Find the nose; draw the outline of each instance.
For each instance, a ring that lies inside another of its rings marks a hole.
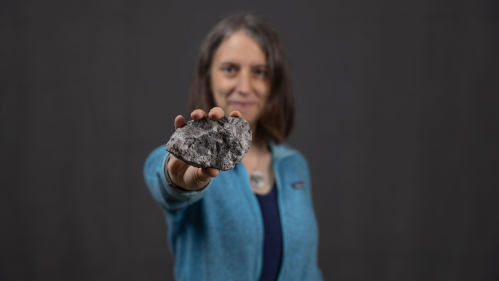
[[[252,87],[251,75],[250,77],[249,73],[241,73],[237,83],[236,90],[239,93],[244,95],[248,95],[251,91]]]

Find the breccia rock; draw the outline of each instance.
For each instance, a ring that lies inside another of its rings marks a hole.
[[[245,119],[237,117],[223,117],[218,120],[213,120],[207,116],[201,119],[188,121],[185,127],[177,129],[171,137],[165,149],[175,156],[188,164],[196,167],[205,168],[211,167],[225,171],[233,168],[241,161],[248,151],[252,138],[252,134],[249,124]]]

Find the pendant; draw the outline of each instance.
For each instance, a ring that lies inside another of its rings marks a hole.
[[[252,186],[258,189],[260,189],[264,187],[266,183],[266,181],[263,175],[259,170],[255,170],[251,175],[250,177],[250,181]]]

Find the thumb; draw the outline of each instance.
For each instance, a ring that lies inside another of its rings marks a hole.
[[[196,190],[205,186],[210,180],[212,178],[218,175],[219,174],[219,170],[212,168],[205,169],[193,167],[194,166],[190,166],[184,178],[187,186],[189,186],[185,188],[191,190]]]
[[[220,171],[217,169],[213,168],[201,169],[202,168],[198,169],[198,174],[200,171],[200,175],[198,176],[203,176],[207,178],[205,179],[209,179],[218,176]]]
[[[212,178],[218,176],[219,172],[219,170],[214,168],[208,168],[206,169],[198,168],[196,172],[196,176],[199,182],[207,182]]]

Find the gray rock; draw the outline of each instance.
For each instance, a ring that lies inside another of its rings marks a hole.
[[[196,121],[192,120],[188,122],[186,126],[175,131],[166,146],[166,150],[176,157],[189,164],[196,167],[205,168],[211,167],[225,171],[233,168],[241,161],[248,151],[252,136],[249,124],[245,119],[237,117],[223,117],[218,120],[213,120],[208,117],[205,117]]]

